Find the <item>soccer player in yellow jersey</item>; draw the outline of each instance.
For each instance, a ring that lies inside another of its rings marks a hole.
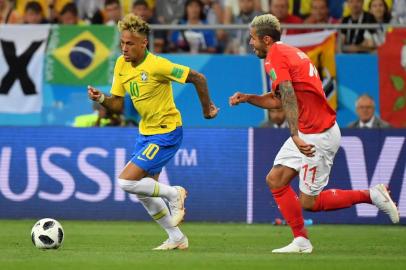
[[[185,212],[184,203],[187,193],[183,187],[177,186],[168,186],[157,181],[162,168],[175,154],[179,148],[182,140],[182,123],[181,116],[175,105],[172,90],[171,81],[194,84],[200,100],[204,117],[208,119],[214,118],[218,114],[218,109],[210,99],[206,79],[203,75],[185,66],[173,63],[166,59],[148,52],[147,48],[149,29],[149,25],[133,14],[128,14],[118,24],[118,28],[121,33],[121,45],[122,55],[117,60],[114,71],[114,78],[110,96],[105,95],[100,91],[91,86],[88,87],[88,94],[90,99],[98,102],[112,112],[121,112],[124,104],[124,97],[126,92],[130,95],[134,106],[140,115],[139,134],[132,157],[119,176],[118,183],[122,189],[137,196],[149,214],[168,234],[169,238],[154,250],[184,249],[188,248],[188,238],[178,229],[178,224],[183,220]],[[169,210],[164,200],[168,200]]]

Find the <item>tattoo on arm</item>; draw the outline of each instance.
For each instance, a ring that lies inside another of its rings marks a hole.
[[[211,107],[210,106],[210,101],[208,88],[206,79],[204,75],[191,69],[186,80],[186,82],[191,83],[194,85],[197,91],[203,109]]]
[[[298,108],[296,96],[291,82],[289,81],[284,81],[279,84],[280,94],[281,92],[282,105],[286,115],[287,120],[289,125],[291,136],[296,135],[298,135]]]
[[[197,86],[202,87],[206,87],[207,90],[207,86],[206,81],[203,75],[193,70],[190,70],[190,71],[187,78],[186,77],[186,82],[189,83],[193,83],[197,88]]]

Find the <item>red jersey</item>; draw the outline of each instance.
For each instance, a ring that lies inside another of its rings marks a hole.
[[[298,119],[298,127],[300,132],[308,134],[311,133],[320,133],[328,129],[334,125],[336,120],[336,113],[328,104],[317,70],[306,54],[297,48],[280,42],[275,42],[268,52],[265,62],[265,70],[270,77],[273,91],[275,92],[279,91],[279,83],[285,81],[291,81],[297,98],[298,110],[299,114]]]

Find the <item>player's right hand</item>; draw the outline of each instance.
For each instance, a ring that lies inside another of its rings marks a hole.
[[[232,106],[238,105],[238,104],[247,102],[248,98],[248,95],[243,93],[237,92],[234,95],[229,98],[229,105]]]
[[[90,99],[97,102],[101,97],[102,96],[102,92],[98,90],[92,86],[89,85],[88,88],[88,95],[89,99]]]
[[[315,151],[315,147],[313,144],[309,144],[307,143],[298,136],[296,135],[295,135],[291,137],[293,141],[296,145],[301,153],[308,157],[314,157]]]

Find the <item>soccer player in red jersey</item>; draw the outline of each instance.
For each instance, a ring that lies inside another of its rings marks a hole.
[[[375,186],[367,190],[343,190],[333,189],[322,191],[328,182],[334,157],[340,145],[341,134],[337,124],[335,111],[328,105],[317,70],[305,53],[296,48],[280,42],[281,31],[278,19],[270,14],[254,17],[250,27],[250,44],[259,58],[265,58],[265,70],[269,75],[272,82],[272,92],[262,95],[245,94],[238,92],[231,96],[229,101],[231,106],[246,102],[261,108],[269,109],[282,107],[285,111],[291,135],[286,141],[276,156],[273,167],[265,179],[269,187],[281,213],[293,232],[294,239],[289,245],[272,251],[274,253],[311,253],[313,248],[304,225],[302,208],[309,211],[328,211],[351,207],[353,204],[366,203],[373,204],[388,215],[393,223],[399,223],[399,213],[385,186],[381,184]],[[300,192],[299,198],[289,184],[299,174],[299,184]]]

